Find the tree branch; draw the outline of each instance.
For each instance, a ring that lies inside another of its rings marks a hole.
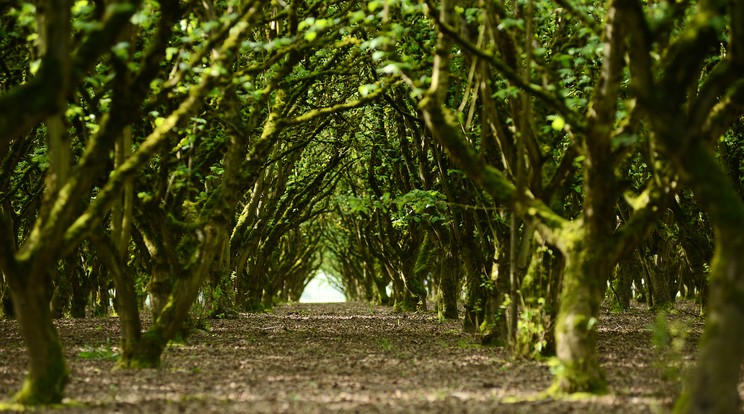
[[[653,41],[646,17],[641,6],[637,0],[625,0],[620,7],[623,7],[624,28],[628,35],[629,46],[628,50],[632,83],[632,87],[635,95],[641,97],[642,100],[649,101],[648,95],[654,91],[654,85],[653,64],[650,53]]]
[[[537,98],[544,102],[563,116],[575,131],[579,131],[583,130],[584,126],[580,116],[566,106],[564,102],[557,97],[547,92],[539,85],[527,82],[515,71],[504,62],[490,52],[484,50],[463,37],[458,32],[455,28],[435,16],[430,12],[434,21],[437,25],[440,31],[453,40],[464,49],[489,63],[493,66],[516,87]]]
[[[645,240],[647,239],[651,232],[655,227],[656,220],[664,210],[669,196],[669,191],[661,189],[652,181],[640,196],[635,199],[639,202],[629,203],[634,211],[626,223],[611,236],[615,240],[608,245],[613,246],[610,252],[610,260],[614,263],[631,252]]]
[[[291,119],[279,120],[278,123],[283,126],[289,126],[301,124],[322,116],[336,113],[360,107],[374,100],[378,97],[382,95],[399,82],[390,82],[392,83],[383,84],[373,91],[365,96],[353,101],[341,103],[328,107],[314,109]]]
[[[50,115],[61,110],[65,100],[58,99],[58,94],[50,94],[49,91],[59,91],[64,96],[68,90],[75,88],[84,75],[103,53],[108,50],[139,5],[140,0],[121,0],[108,6],[100,29],[91,32],[73,54],[70,79],[61,79],[56,62],[43,61],[37,76],[27,83],[14,88],[7,94],[0,97],[0,152],[5,152],[11,140],[17,139],[25,131],[37,124]],[[70,35],[56,27],[54,30],[47,30],[47,35],[65,37]],[[60,19],[54,19],[57,24],[68,24]]]
[[[692,82],[696,82],[696,78],[700,67],[718,44],[718,28],[725,13],[724,0],[699,1],[698,11],[693,20],[669,47],[665,60],[666,64],[664,68],[659,89],[665,91],[664,102],[657,102],[669,108],[680,108],[684,101],[688,87]]]

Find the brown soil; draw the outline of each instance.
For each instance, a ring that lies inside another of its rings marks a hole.
[[[57,411],[93,413],[319,413],[324,412],[395,413],[653,413],[664,409],[680,386],[681,376],[668,368],[675,366],[651,346],[653,315],[645,310],[604,314],[600,320],[599,347],[612,391],[608,395],[577,400],[542,399],[539,394],[549,386],[551,379],[549,363],[512,359],[502,348],[478,346],[477,337],[462,333],[460,321],[439,322],[434,314],[402,314],[386,308],[356,303],[335,304],[298,304],[279,306],[272,313],[240,315],[237,319],[210,321],[209,331],[197,331],[185,345],[168,346],[161,369],[112,372],[113,360],[105,358],[107,351],[116,351],[118,321],[114,318],[57,321],[73,376],[66,390],[69,401]],[[0,399],[9,397],[20,387],[26,364],[25,350],[15,321],[0,321]],[[703,323],[689,313],[681,312],[669,318],[684,319],[694,343]],[[691,346],[686,347],[683,361],[691,362]]]

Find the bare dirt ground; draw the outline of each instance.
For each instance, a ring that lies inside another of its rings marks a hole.
[[[539,396],[552,382],[549,363],[514,359],[501,348],[480,346],[476,337],[462,332],[460,321],[439,322],[435,314],[397,314],[392,309],[356,303],[334,304],[296,304],[281,306],[266,314],[242,314],[236,319],[210,321],[210,330],[196,332],[185,345],[168,346],[160,370],[112,371],[111,353],[115,352],[118,339],[118,320],[114,318],[57,321],[72,373],[65,404],[54,411],[76,413],[311,413],[341,412],[356,413],[648,413],[665,412],[673,393],[680,387],[681,375],[670,369],[680,361],[691,362],[692,343],[699,337],[703,321],[685,310],[670,316],[670,320],[683,320],[689,341],[679,358],[667,359],[651,346],[654,315],[640,308],[626,313],[603,313],[599,327],[599,347],[612,391],[608,395],[574,400],[556,400]],[[22,340],[15,321],[0,321],[0,399],[8,399],[20,386],[27,364]]]

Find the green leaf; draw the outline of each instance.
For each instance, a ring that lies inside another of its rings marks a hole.
[[[88,1],[86,0],[78,0],[74,2],[72,9],[73,14],[77,14],[88,5]]]
[[[312,26],[315,22],[315,18],[313,17],[309,17],[299,23],[298,28],[298,30],[303,30],[308,27]]]
[[[171,61],[173,57],[174,54],[178,52],[178,48],[173,47],[169,47],[167,48],[166,49],[166,60]]]
[[[390,63],[381,69],[382,72],[388,74],[397,74],[401,72],[399,65],[396,63]]]
[[[376,89],[378,87],[374,84],[366,84],[365,85],[361,85],[358,89],[359,93],[363,96],[367,96],[368,95]]]
[[[34,75],[38,72],[39,69],[41,64],[41,60],[39,59],[38,59],[31,62],[30,67],[29,69],[31,74]]]
[[[556,116],[553,120],[551,124],[551,126],[554,130],[558,131],[562,130],[565,126],[566,124],[564,119],[560,116]]]
[[[112,51],[114,55],[123,60],[128,60],[129,56],[129,52],[130,44],[129,42],[120,42],[118,43],[112,47]]]
[[[310,42],[314,40],[317,36],[317,33],[313,31],[308,31],[310,32],[305,33],[304,37],[306,41]]]
[[[508,29],[512,27],[516,27],[520,29],[524,29],[524,20],[522,19],[517,19],[507,18],[502,20],[502,22],[497,26],[498,30],[503,30]]]

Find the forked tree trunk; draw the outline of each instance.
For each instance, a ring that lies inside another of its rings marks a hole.
[[[167,303],[169,295],[172,293],[174,276],[171,269],[157,257],[153,257],[153,265],[151,271],[151,276],[150,281],[147,287],[149,295],[151,314],[154,322],[158,317]]]

